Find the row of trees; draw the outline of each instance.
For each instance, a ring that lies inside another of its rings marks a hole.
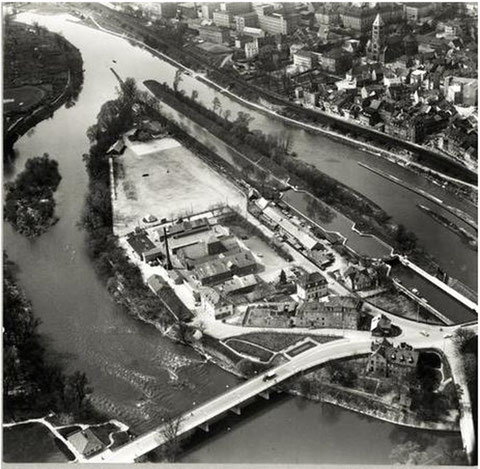
[[[390,220],[390,216],[374,203],[303,161],[291,157],[292,138],[290,133],[268,135],[259,130],[250,130],[252,116],[242,111],[237,113],[237,117],[233,120],[228,109],[223,112],[221,103],[218,97],[214,98],[211,110],[198,101],[198,93],[192,92],[192,97],[186,96],[179,86],[182,78],[181,72],[177,71],[172,90],[167,85],[152,81],[144,82],[157,96],[230,145],[246,155],[251,162],[260,162],[262,167],[281,178],[292,177],[292,182],[305,186],[318,198],[360,223],[361,227],[376,233],[389,242],[399,251],[405,254],[410,254],[419,250],[415,236],[402,225],[395,226]],[[265,174],[255,171],[252,164],[237,158],[237,162],[245,167],[245,176],[249,177],[256,172],[257,176],[265,178]],[[325,214],[328,219],[329,214]]]
[[[47,361],[38,331],[39,321],[34,315],[30,304],[17,282],[15,274],[15,265],[4,255],[3,278],[3,310],[4,314],[3,353],[3,393],[4,415],[7,419],[19,419],[40,416],[50,411],[67,414],[74,418],[89,419],[92,410],[86,396],[92,391],[85,374],[77,371],[67,376],[60,367]]]
[[[141,318],[154,321],[164,328],[171,324],[174,318],[162,304],[158,297],[145,285],[139,268],[129,260],[124,251],[119,245],[112,229],[113,219],[110,186],[109,165],[107,151],[122,135],[134,125],[135,115],[144,116],[145,109],[151,105],[138,89],[135,81],[128,77],[117,91],[117,98],[104,104],[97,118],[97,123],[89,128],[87,134],[91,142],[89,153],[84,158],[89,176],[89,189],[82,217],[82,225],[88,233],[87,244],[88,252],[93,261],[98,274],[104,279],[110,292],[131,312]],[[177,301],[174,305],[177,315],[182,319],[188,316],[189,312]],[[173,304],[172,294],[167,290],[158,294],[165,297],[164,301]]]

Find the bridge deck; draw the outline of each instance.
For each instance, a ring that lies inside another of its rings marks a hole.
[[[302,371],[329,361],[345,357],[368,353],[370,349],[371,339],[353,342],[348,339],[343,339],[319,345],[299,355],[288,362],[268,371],[268,373],[276,373],[276,378],[264,382],[264,374],[252,379],[184,414],[180,418],[180,423],[178,431],[178,437],[190,431],[254,397],[296,374]],[[167,425],[163,424],[152,431],[113,451],[108,450],[90,459],[89,462],[131,462],[165,443],[164,431]]]

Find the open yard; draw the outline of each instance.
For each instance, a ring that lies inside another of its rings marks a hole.
[[[132,231],[146,215],[154,215],[159,221],[163,218],[169,219],[190,213],[197,213],[218,204],[227,204],[233,206],[245,205],[244,198],[229,181],[224,179],[177,141],[171,138],[164,138],[145,143],[130,143],[123,155],[115,157],[115,183],[116,197],[113,202],[114,214],[114,227],[116,234],[122,235]]]
[[[378,307],[390,312],[412,319],[419,319],[428,323],[437,324],[441,324],[441,322],[433,315],[401,292],[396,291],[394,292],[385,292],[375,296],[368,298],[368,301]]]

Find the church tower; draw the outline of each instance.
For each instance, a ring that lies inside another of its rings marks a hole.
[[[367,53],[369,58],[374,61],[379,62],[379,61],[383,62],[383,54],[385,47],[384,23],[382,19],[380,14],[378,13],[373,23],[372,28],[372,36],[370,40],[367,45]]]

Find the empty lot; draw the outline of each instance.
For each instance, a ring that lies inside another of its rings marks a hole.
[[[164,138],[145,143],[130,143],[123,155],[115,157],[114,174],[116,196],[113,201],[115,232],[120,235],[131,231],[137,226],[142,225],[142,218],[151,214],[160,220],[164,218],[170,219],[187,214],[196,213],[206,210],[217,204],[227,204],[231,206],[245,206],[245,200],[242,194],[228,181],[216,173],[205,163],[173,138]]]

